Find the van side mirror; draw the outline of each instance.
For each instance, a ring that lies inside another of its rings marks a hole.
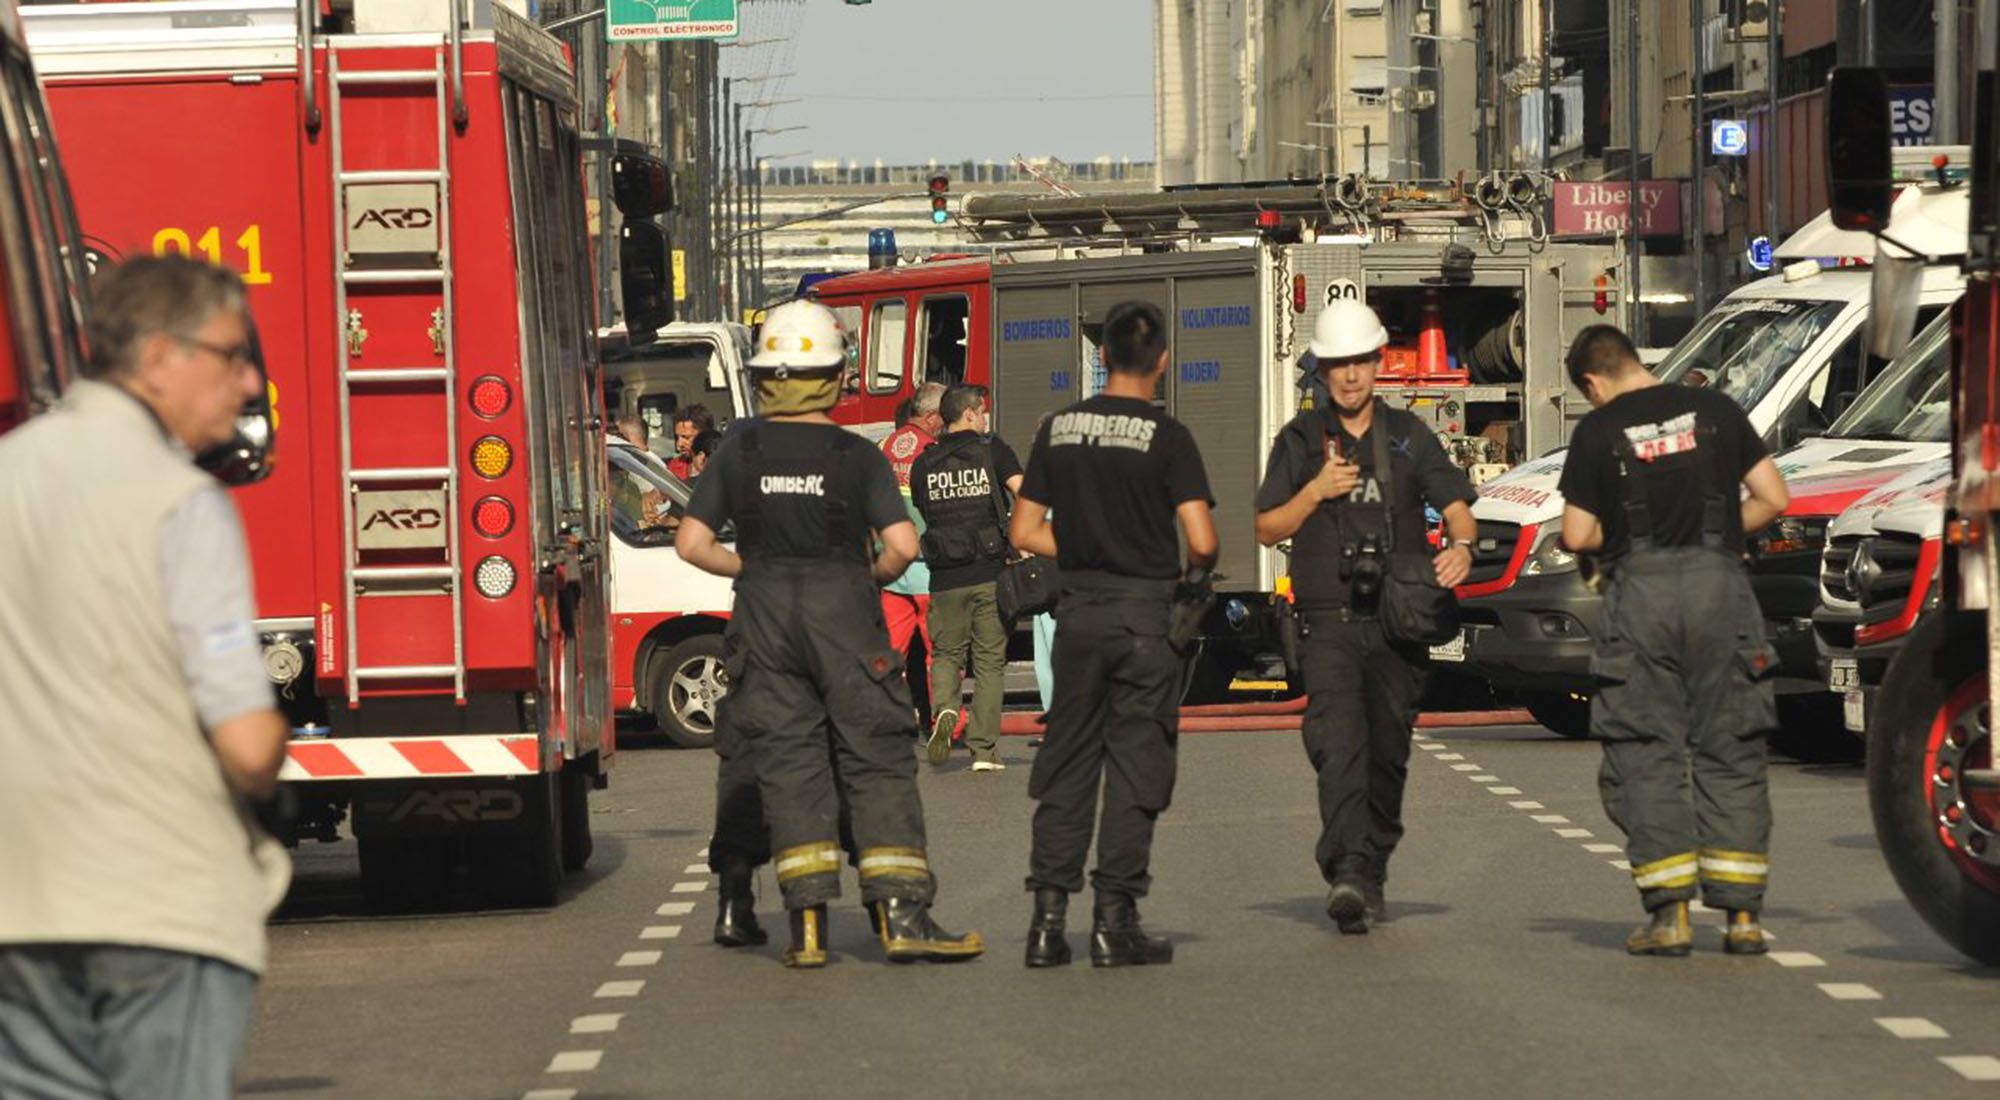
[[[665,233],[653,221],[629,220],[621,224],[619,234],[619,270],[625,327],[635,342],[641,342],[674,319],[669,255]]]
[[[277,422],[271,399],[271,387],[255,322],[246,315],[249,354],[259,377],[258,396],[246,402],[236,421],[235,435],[230,441],[205,451],[196,458],[197,465],[227,486],[236,487],[252,484],[268,476],[274,464]]]
[[[614,203],[622,216],[629,219],[651,218],[672,210],[676,205],[671,171],[662,159],[640,152],[619,152],[612,157],[612,191]]]
[[[1880,69],[1837,66],[1829,77],[1826,113],[1825,149],[1831,219],[1840,229],[1879,232],[1887,227],[1892,199],[1892,154],[1887,80]]]

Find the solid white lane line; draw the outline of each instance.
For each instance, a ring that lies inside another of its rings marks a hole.
[[[656,915],[663,916],[684,916],[690,914],[695,908],[695,902],[668,902],[660,905],[656,910]]]
[[[1554,830],[1555,834],[1561,839],[1581,839],[1590,837],[1594,835],[1591,830],[1582,828],[1559,828]]]
[[[1974,1056],[1945,1056],[1938,1059],[1966,1079],[1973,1081],[2000,1081],[2000,1058],[1984,1055]]]
[[[681,925],[668,925],[666,926],[649,926],[643,929],[639,935],[639,939],[646,940],[671,939],[678,938],[681,933]]]
[[[696,875],[706,875],[712,873],[706,862],[702,862],[688,865],[684,870],[683,874]]]
[[[522,1100],[573,1100],[577,1095],[577,1089],[535,1089],[523,1094]]]
[[[601,1050],[560,1051],[553,1057],[544,1073],[569,1073],[594,1071],[602,1061],[603,1054]]]
[[[661,960],[663,952],[656,950],[647,951],[633,951],[622,953],[616,963],[617,967],[639,967],[657,965]]]
[[[1535,823],[1547,824],[1568,824],[1569,820],[1566,816],[1558,814],[1537,814],[1530,817]]]
[[[1818,984],[1821,991],[1835,1000],[1848,1001],[1878,1000],[1882,999],[1882,994],[1868,985],[1860,983],[1827,982]]]
[[[621,980],[606,982],[600,985],[593,996],[599,998],[626,998],[638,996],[645,984],[645,980]]]
[[[1477,783],[1493,783],[1498,782],[1497,776],[1484,774],[1466,776],[1471,781]]]
[[[1513,801],[1509,803],[1510,807],[1517,810],[1538,810],[1546,808],[1541,802],[1535,801]]]
[[[1818,956],[1807,952],[1771,952],[1767,957],[1778,965],[1789,968],[1814,967],[1821,967],[1826,965],[1825,961]]]
[[[1465,757],[1461,754],[1455,753],[1441,753],[1434,758],[1441,761],[1462,761]]]
[[[1523,793],[1519,788],[1508,786],[1494,786],[1485,788],[1492,793],[1499,795],[1518,795]]]
[[[706,891],[707,881],[689,881],[674,883],[670,889],[670,893],[696,893]]]
[[[1480,766],[1475,763],[1457,763],[1450,765],[1452,770],[1463,772],[1480,770]]]
[[[1622,851],[1622,846],[1617,844],[1600,842],[1582,845],[1585,850],[1594,854],[1602,854]]]
[[[1875,1019],[1876,1023],[1897,1038],[1914,1040],[1919,1039],[1938,1039],[1949,1038],[1949,1033],[1941,1027],[1925,1018],[1909,1017],[1884,1017]]]
[[[588,1034],[615,1032],[623,1015],[619,1013],[581,1015],[572,1020],[569,1034]]]

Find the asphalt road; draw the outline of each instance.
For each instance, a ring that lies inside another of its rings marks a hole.
[[[1294,733],[1192,734],[1183,739],[1177,800],[1159,824],[1148,926],[1176,938],[1177,962],[1153,969],[1026,971],[1022,966],[1031,748],[1009,738],[1006,773],[972,775],[963,759],[922,777],[944,924],[984,931],[990,954],[958,966],[894,968],[881,962],[853,893],[833,915],[834,963],[822,972],[790,973],[776,962],[783,921],[768,873],[759,884],[770,947],[732,952],[708,942],[715,894],[702,864],[715,765],[710,755],[644,746],[621,753],[613,786],[593,803],[598,855],[556,911],[376,919],[361,916],[350,844],[305,847],[289,915],[272,929],[273,958],[240,1087],[244,1096],[474,1098],[824,1096],[1356,1096],[1681,1097],[1692,1095],[1940,1098],[2000,1091],[2000,972],[1973,968],[1929,932],[1897,894],[1871,837],[1859,768],[1775,763],[1771,958],[1724,957],[1717,914],[1703,914],[1694,958],[1632,959],[1620,945],[1641,914],[1595,792],[1596,748],[1528,728],[1432,731],[1413,755],[1407,837],[1390,874],[1391,923],[1366,937],[1340,937],[1328,923],[1310,853],[1317,825],[1311,777]]]

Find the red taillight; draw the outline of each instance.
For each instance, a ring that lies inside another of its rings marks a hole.
[[[490,538],[499,538],[510,532],[514,522],[514,509],[508,501],[498,496],[489,496],[478,500],[473,509],[473,526],[480,535]]]
[[[1295,313],[1302,313],[1306,310],[1307,296],[1307,281],[1305,275],[1294,275],[1291,293],[1292,307]]]
[[[1609,281],[1606,275],[1600,274],[1594,281],[1593,307],[1595,312],[1602,315],[1608,311],[1609,303],[1608,285]]]
[[[493,419],[506,411],[511,403],[511,388],[498,376],[482,376],[473,383],[470,393],[471,409],[482,418]]]
[[[1280,227],[1282,223],[1282,216],[1279,211],[1267,209],[1260,209],[1256,215],[1256,225],[1259,230],[1274,230]]]

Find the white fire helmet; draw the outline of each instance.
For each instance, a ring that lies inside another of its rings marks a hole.
[[[834,313],[825,306],[811,300],[799,299],[782,304],[770,310],[758,332],[754,352],[747,365],[754,371],[777,371],[781,376],[789,370],[816,371],[842,367],[846,362],[845,335]]]
[[[1388,342],[1388,333],[1375,311],[1363,303],[1349,299],[1338,299],[1320,311],[1316,319],[1312,338],[1308,346],[1311,353],[1321,362],[1365,355],[1383,348]]]

